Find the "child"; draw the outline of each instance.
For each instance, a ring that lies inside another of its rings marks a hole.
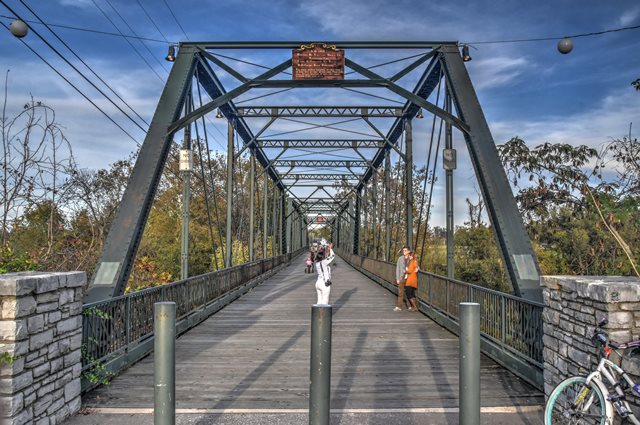
[[[312,273],[312,266],[313,262],[311,256],[311,255],[307,257],[305,264],[306,264],[305,273]]]

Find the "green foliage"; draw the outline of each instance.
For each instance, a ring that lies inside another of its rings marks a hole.
[[[14,363],[18,358],[13,356],[8,352],[2,352],[4,353],[0,353],[0,366],[5,365],[3,364],[10,365]]]
[[[81,344],[81,350],[82,364],[89,367],[82,371],[81,377],[93,384],[102,385],[108,385],[113,377],[113,373],[109,371],[103,363],[97,360],[92,356],[88,354],[86,344]]]
[[[638,79],[634,81],[630,84],[638,91],[640,91],[640,79]]]
[[[37,262],[30,257],[26,252],[16,252],[8,245],[1,248],[0,253],[0,273],[4,273],[37,270]]]

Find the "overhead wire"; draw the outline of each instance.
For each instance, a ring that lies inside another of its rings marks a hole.
[[[169,43],[168,39],[167,38],[162,32],[158,26],[155,21],[150,15],[143,5],[140,0],[136,0],[137,3],[144,13],[149,20],[156,29],[161,36],[165,41],[165,42]]]
[[[32,8],[23,0],[18,0],[55,36],[57,40],[61,42],[72,54],[75,57],[103,84],[122,102],[145,124],[149,127],[149,123],[122,98],[115,90],[82,59],[57,33],[50,28]],[[130,117],[112,101],[111,102],[131,120],[136,122]],[[108,98],[101,90],[99,90],[102,95]],[[138,125],[141,130],[145,131],[147,130]]]
[[[169,5],[167,1],[168,0],[163,0],[164,3],[167,8],[172,16],[174,20],[182,32],[185,36],[188,41],[189,39],[189,38],[184,29],[178,20],[175,14]]]
[[[147,60],[137,48],[131,42],[127,37],[124,37],[125,40],[147,66],[156,76],[163,84],[165,81],[158,73],[155,69]],[[101,13],[112,25],[121,35],[122,33],[119,28],[115,23],[108,15],[98,4],[95,0],[91,0],[95,6]]]
[[[138,35],[125,18],[120,13],[117,8],[114,7],[110,0],[104,0],[111,8],[122,21],[131,32],[137,36]],[[169,72],[165,67],[165,66],[149,48],[144,41],[138,40],[140,43],[154,59],[159,65],[163,69],[168,73]],[[95,0],[94,1],[95,4]]]
[[[83,92],[60,72],[50,63],[42,56],[30,46],[23,40],[19,39],[20,42],[24,45],[55,72],[59,76],[84,98],[101,113],[111,122],[132,140],[135,142],[138,147],[140,147],[140,143],[126,130],[109,115],[93,101]],[[4,24],[2,25],[9,30],[9,26]]]

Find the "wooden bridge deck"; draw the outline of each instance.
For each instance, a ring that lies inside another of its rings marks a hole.
[[[301,257],[285,269],[178,339],[176,347],[176,396],[178,409],[205,409],[211,411],[226,409],[307,409],[309,387],[310,307],[316,300],[315,275],[303,274],[303,263]],[[394,312],[395,297],[338,258],[334,268],[331,301],[334,309],[332,351],[332,410],[353,409],[458,408],[458,338],[419,313]],[[151,354],[108,384],[83,396],[83,406],[91,408],[153,408],[153,358]],[[544,403],[542,394],[483,355],[481,362],[481,405],[487,407],[539,406]]]

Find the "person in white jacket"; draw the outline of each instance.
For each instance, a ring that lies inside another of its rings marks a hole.
[[[326,282],[331,280],[331,271],[330,264],[335,257],[331,245],[327,248],[328,254],[325,259],[325,252],[320,251],[316,254],[315,261],[316,259],[315,267],[318,274],[318,277],[315,285],[317,293],[317,304],[329,304],[329,299],[331,286],[327,286]]]

